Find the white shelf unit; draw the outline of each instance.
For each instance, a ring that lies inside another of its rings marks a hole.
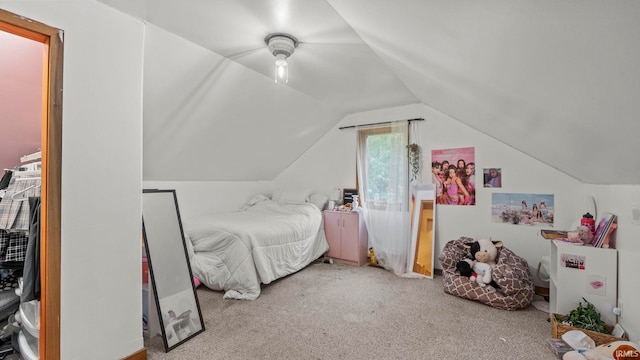
[[[578,306],[583,298],[592,303],[601,314],[602,320],[609,325],[615,325],[618,317],[613,313],[613,309],[617,304],[617,250],[610,248],[596,248],[592,246],[579,246],[568,244],[564,244],[551,240],[550,283],[550,313],[565,315]],[[583,268],[579,267],[582,260]]]

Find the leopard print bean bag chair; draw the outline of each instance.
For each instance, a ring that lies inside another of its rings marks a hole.
[[[499,309],[512,310],[524,308],[530,305],[535,291],[531,273],[527,261],[505,247],[498,248],[498,254],[496,258],[496,266],[492,273],[493,280],[500,286],[495,292],[487,291],[487,287],[481,287],[467,277],[456,274],[456,264],[464,258],[470,258],[468,250],[464,247],[465,243],[475,240],[464,236],[459,239],[449,241],[445,246],[439,258],[442,265],[444,291],[450,294],[464,298],[478,301],[482,303]]]

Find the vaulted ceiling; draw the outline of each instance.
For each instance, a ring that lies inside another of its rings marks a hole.
[[[290,61],[291,80],[288,86],[296,99],[302,97],[326,109],[329,116],[313,118],[313,127],[300,121],[300,112],[277,113],[276,126],[300,134],[306,126],[312,129],[299,139],[308,146],[346,114],[415,103],[424,103],[477,130],[503,142],[586,183],[601,184],[640,184],[640,160],[634,156],[640,154],[640,102],[638,96],[640,88],[640,2],[632,0],[609,1],[581,0],[538,1],[534,0],[429,0],[135,0],[100,0],[106,4],[176,35],[269,79],[273,78],[273,56],[266,50],[265,35],[274,32],[288,32],[301,41]],[[276,174],[265,168],[260,175],[240,174],[237,179],[268,179]],[[282,159],[282,167],[296,158],[284,152],[270,155]]]

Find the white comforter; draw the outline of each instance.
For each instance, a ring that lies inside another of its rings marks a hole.
[[[216,290],[225,290],[225,298],[252,300],[259,296],[261,283],[267,284],[277,279],[302,269],[327,251],[328,245],[324,233],[321,211],[314,204],[281,204],[275,201],[262,200],[241,211],[191,219],[184,221],[184,230],[187,241],[193,275],[209,288]]]

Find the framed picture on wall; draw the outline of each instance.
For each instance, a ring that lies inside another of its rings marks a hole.
[[[484,187],[497,188],[501,188],[501,168],[483,168],[483,173]]]
[[[342,190],[342,194],[343,204],[345,204],[352,203],[353,199],[353,195],[358,195],[358,190],[353,188],[346,188]]]

